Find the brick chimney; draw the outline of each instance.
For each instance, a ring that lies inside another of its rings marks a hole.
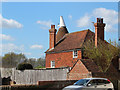
[[[49,49],[53,49],[55,47],[56,41],[56,31],[58,30],[55,29],[55,25],[51,25],[51,29],[49,29]]]
[[[98,44],[98,40],[100,39],[104,41],[104,31],[105,23],[103,23],[103,18],[97,18],[97,22],[95,24],[94,22],[95,30],[95,45],[97,48]]]

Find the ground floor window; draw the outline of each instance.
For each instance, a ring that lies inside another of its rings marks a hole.
[[[51,61],[51,68],[55,68],[55,61]]]

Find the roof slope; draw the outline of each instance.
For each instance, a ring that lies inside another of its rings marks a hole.
[[[94,72],[100,72],[100,70],[96,64],[95,64],[93,60],[88,59],[84,59],[80,61],[85,65],[85,67],[89,70],[87,71]]]
[[[89,39],[94,37],[95,33],[94,35],[94,32],[93,32],[88,29],[89,30],[85,30],[72,33],[65,34],[61,40],[57,43],[54,49],[50,50],[49,49],[45,52],[56,52],[70,50],[83,48],[82,47],[85,41]]]
[[[88,71],[93,73],[94,71],[95,73],[98,72],[96,73],[101,72],[99,68],[95,63],[93,60],[89,59],[78,59],[74,64],[70,71],[69,72],[73,71],[74,67],[76,67],[77,66],[77,70],[78,68],[80,71],[81,64],[79,64],[79,61],[82,62],[82,63]],[[80,66],[78,66],[76,65],[78,65]]]

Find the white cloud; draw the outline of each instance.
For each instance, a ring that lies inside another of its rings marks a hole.
[[[93,11],[93,15],[97,18],[98,17],[102,17],[103,18],[105,23],[107,24],[105,28],[106,28],[106,31],[115,31],[114,25],[118,23],[118,12],[115,11],[115,10],[103,8],[98,8],[94,10]]]
[[[118,21],[118,12],[114,10],[110,9],[102,8],[98,8],[94,9],[91,13],[88,14],[90,15],[86,15],[82,17],[78,20],[77,21],[77,27],[85,27],[90,26],[91,22],[91,18],[94,17],[95,18],[99,18],[99,17],[104,19],[104,23],[106,23],[105,30],[105,31],[112,32],[116,31],[117,29],[113,26],[117,25]]]
[[[52,21],[48,20],[50,21],[40,21],[40,20],[36,22],[39,24],[44,25],[49,27],[52,23]]]
[[[72,15],[68,15],[68,18],[71,19],[72,19]]]
[[[103,8],[98,8],[93,11],[93,15],[96,17],[101,17],[105,18],[104,21],[110,23],[114,24],[118,23],[118,19],[117,18],[118,14],[119,13],[114,10]],[[111,21],[112,19],[112,23]]]
[[[22,28],[23,26],[23,25],[16,21],[17,20],[3,18],[1,14],[0,15],[0,28]]]
[[[0,34],[0,40],[8,40],[11,41],[15,39],[11,37],[11,36],[3,34]]]
[[[29,48],[34,49],[43,49],[43,46],[41,45],[33,45]]]
[[[24,45],[18,46],[16,46],[16,45],[12,43],[7,43],[9,44],[1,44],[0,46],[0,50],[2,50],[2,52],[22,52],[24,49]]]
[[[40,28],[43,29],[48,29],[51,25],[52,24],[54,23],[50,20],[46,21],[42,21],[40,20],[36,22],[38,23],[36,24],[40,24]]]
[[[77,20],[77,27],[85,27],[90,25],[91,23],[90,19],[91,17],[87,15],[84,16]]]

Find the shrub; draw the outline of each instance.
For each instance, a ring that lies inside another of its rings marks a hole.
[[[42,66],[38,66],[36,67],[35,68],[35,69],[46,68]]]
[[[27,63],[20,63],[17,68],[19,70],[32,69],[33,69],[33,66],[31,64]]]

